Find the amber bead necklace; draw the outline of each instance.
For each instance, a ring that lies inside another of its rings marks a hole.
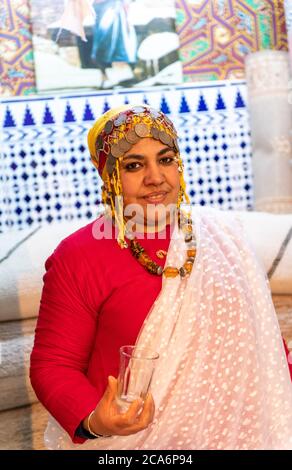
[[[171,278],[175,277],[179,275],[183,278],[190,274],[192,270],[196,255],[196,241],[193,233],[192,222],[191,218],[187,218],[182,225],[182,229],[185,235],[186,251],[187,255],[186,260],[183,265],[179,268],[171,266],[167,266],[164,268],[151,259],[145,250],[138,241],[136,237],[130,240],[129,246],[131,251],[133,255],[138,261],[149,273],[160,276],[164,275],[167,278],[171,277]]]

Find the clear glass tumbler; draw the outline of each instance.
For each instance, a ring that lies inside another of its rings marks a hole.
[[[144,401],[149,390],[156,364],[159,357],[158,353],[147,348],[144,348],[128,345],[120,347],[120,360],[118,382],[118,387],[116,401],[121,411],[122,412],[126,412],[131,403],[140,397]]]

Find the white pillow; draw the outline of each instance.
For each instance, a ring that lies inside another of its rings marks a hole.
[[[240,220],[253,247],[267,274],[270,272],[270,284],[272,293],[277,294],[292,294],[292,214],[277,214],[252,211],[248,212],[244,211],[233,211]]]
[[[12,231],[4,234],[0,234],[0,307],[0,321],[18,320],[23,318],[36,317],[38,314],[40,299],[43,283],[43,276],[45,272],[45,261],[50,256],[61,240],[75,231],[82,226],[86,225],[86,221],[79,221],[81,220],[49,225],[37,229],[27,229],[19,231]]]

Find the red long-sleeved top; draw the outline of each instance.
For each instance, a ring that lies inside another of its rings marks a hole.
[[[105,391],[108,375],[118,377],[119,349],[122,345],[135,344],[137,336],[150,309],[161,289],[162,278],[150,274],[137,262],[128,249],[121,249],[115,239],[96,239],[93,235],[95,224],[90,223],[62,241],[45,263],[46,269],[33,350],[31,356],[30,378],[37,397],[67,432],[75,443],[83,443],[84,439],[74,436],[76,430],[80,423],[96,406]],[[163,266],[164,262],[156,256],[157,249],[168,250],[170,238],[170,227],[168,226],[166,239],[142,239],[141,243],[152,259]],[[104,226],[109,229],[110,225],[107,221]],[[292,379],[292,364],[290,364],[290,373]],[[105,220],[102,216],[97,223]],[[286,343],[285,348],[288,355]]]

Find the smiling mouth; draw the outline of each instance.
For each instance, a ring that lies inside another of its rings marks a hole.
[[[167,192],[158,192],[160,193],[155,193],[151,195],[152,194],[143,197],[143,199],[147,201],[147,202],[154,203],[158,203],[163,202],[163,201],[166,197],[167,196]]]

